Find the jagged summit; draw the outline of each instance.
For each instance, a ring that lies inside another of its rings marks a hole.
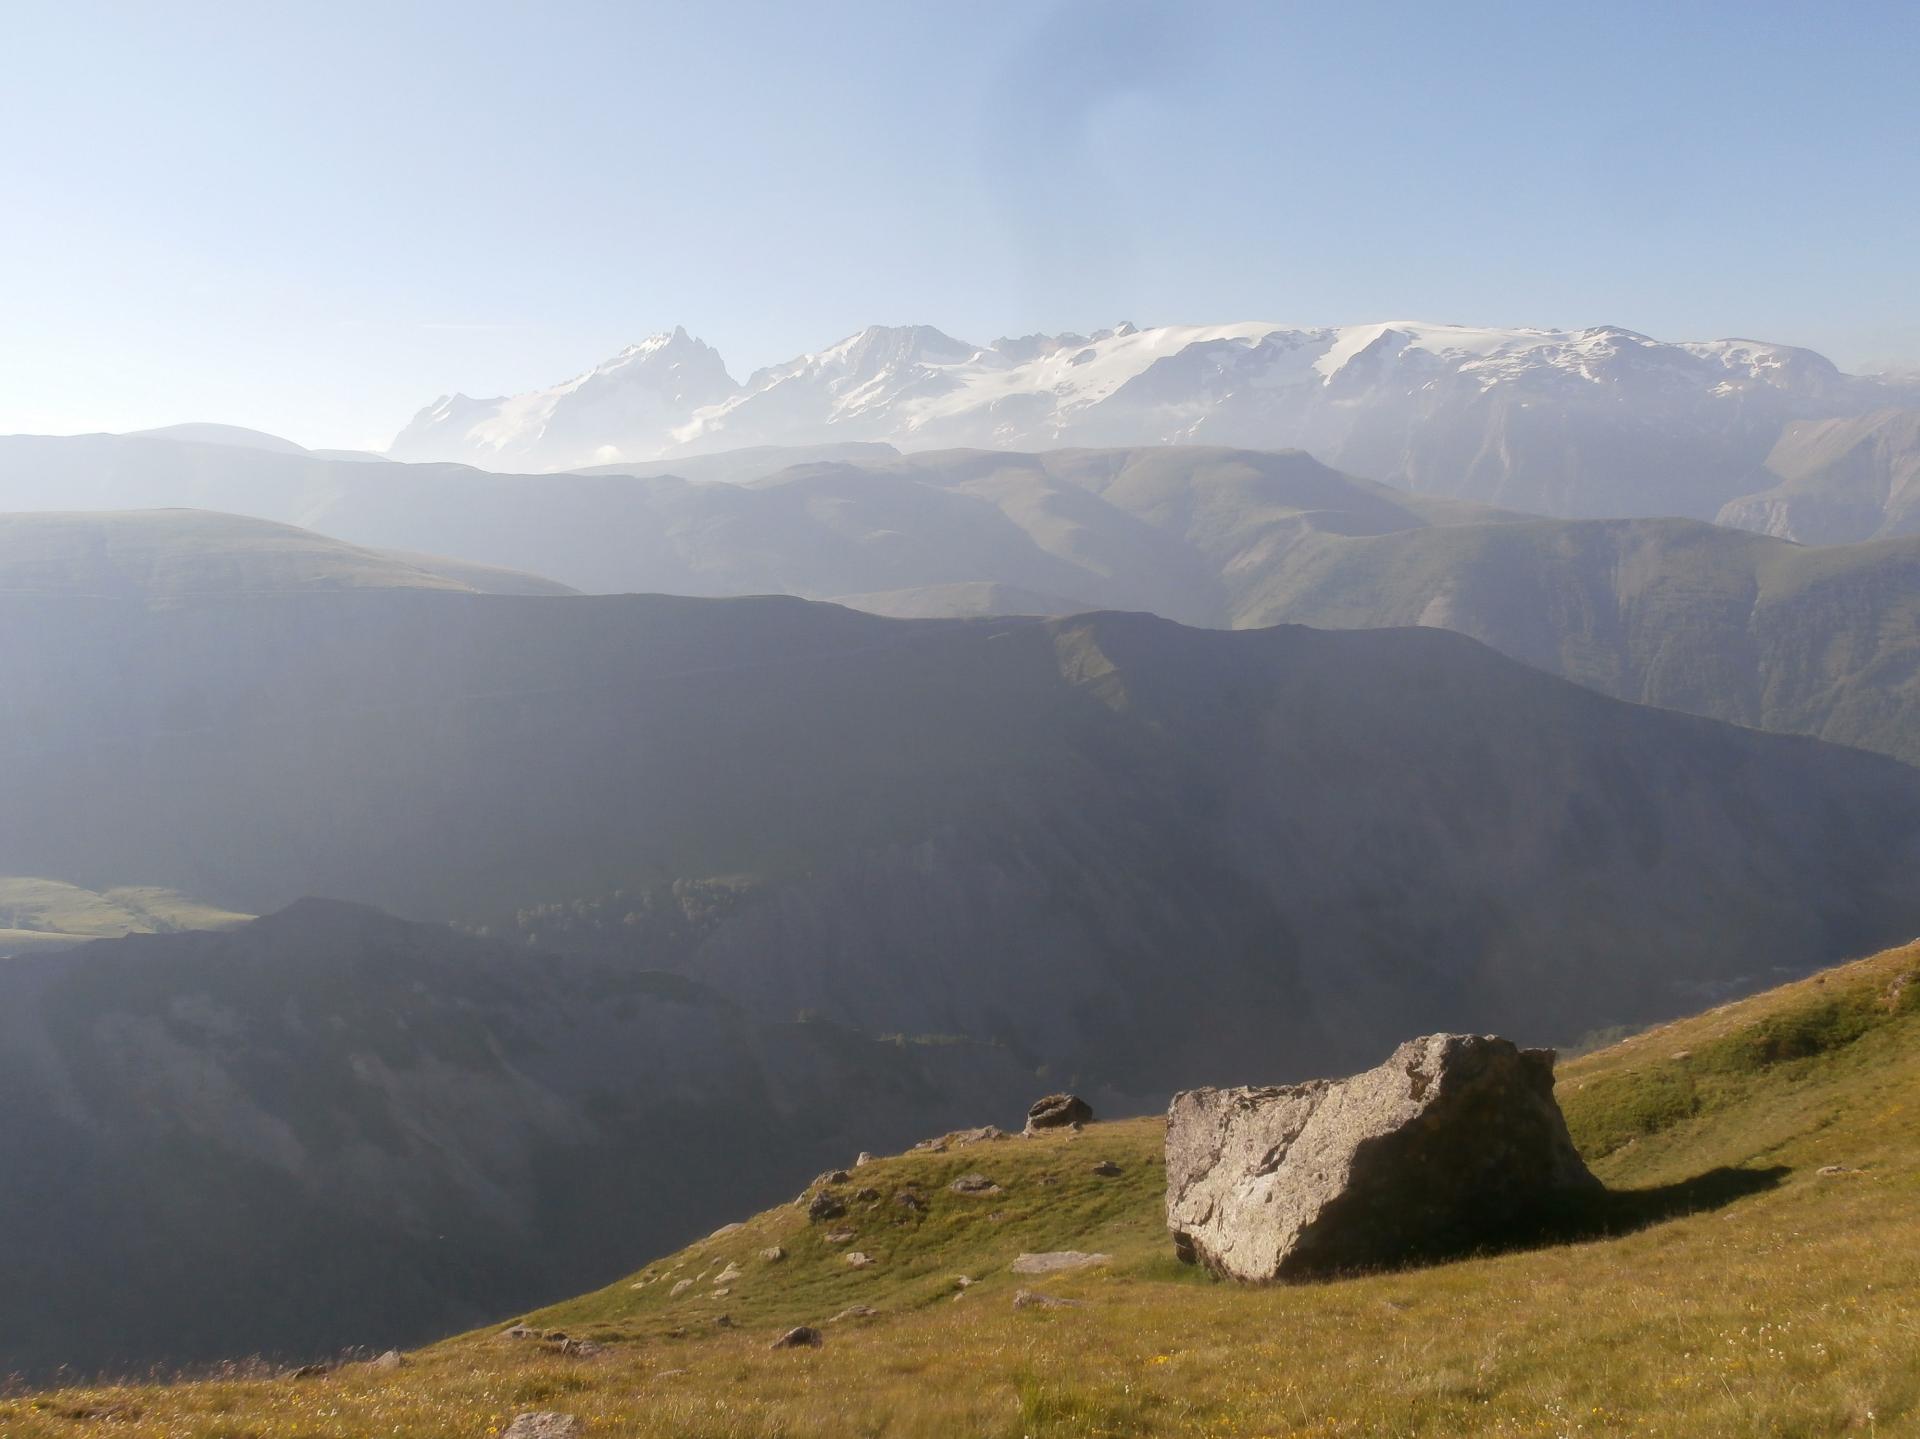
[[[872,326],[735,383],[715,350],[679,328],[632,346],[589,372],[550,389],[494,400],[443,399],[419,414],[392,446],[394,458],[456,460],[496,469],[547,470],[655,460],[752,446],[879,442],[910,450],[1197,443],[1306,450],[1342,469],[1413,488],[1564,515],[1681,512],[1709,518],[1759,464],[1786,423],[1910,403],[1917,397],[1885,381],[1845,375],[1820,355],[1790,346],[1736,339],[1668,343],[1611,323],[1573,330],[1396,321],[1307,329],[1257,321],[1026,335],[977,344],[925,324]]]

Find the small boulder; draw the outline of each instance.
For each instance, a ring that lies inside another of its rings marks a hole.
[[[728,1285],[743,1276],[743,1270],[735,1263],[730,1263],[711,1281],[715,1286]]]
[[[400,1369],[410,1362],[397,1350],[389,1349],[370,1361],[368,1367],[376,1371],[387,1372]]]
[[[846,1262],[849,1266],[857,1269],[871,1266],[875,1262],[872,1257],[861,1251],[850,1251],[844,1256]]]
[[[760,1257],[765,1262],[772,1263],[784,1260],[787,1256],[787,1251],[781,1245],[773,1245],[761,1251]]]
[[[1064,1092],[1043,1097],[1030,1106],[1024,1132],[1029,1135],[1047,1130],[1063,1128],[1092,1121],[1093,1115],[1091,1107],[1080,1097]]]
[[[911,1190],[901,1190],[895,1194],[893,1202],[897,1206],[907,1211],[916,1213],[924,1212],[927,1206],[925,1201],[919,1193]]]
[[[860,1167],[868,1164],[872,1162],[874,1157],[870,1152],[863,1151],[858,1154],[855,1163],[855,1168]]]
[[[879,1201],[880,1194],[877,1189],[870,1187],[863,1187],[855,1192],[853,1196],[854,1203],[869,1204]]]
[[[500,1439],[578,1439],[584,1432],[581,1421],[575,1416],[553,1411],[536,1411],[517,1414]]]
[[[951,1182],[948,1187],[950,1191],[959,1194],[973,1196],[993,1195],[1002,1192],[1001,1186],[985,1175],[976,1172],[962,1175]]]
[[[670,1290],[670,1298],[677,1298],[693,1287],[695,1281],[689,1278],[677,1281]]]
[[[823,1190],[815,1194],[808,1206],[807,1212],[810,1220],[817,1222],[843,1217],[846,1212],[846,1205],[840,1197],[828,1191]]]
[[[806,1326],[798,1326],[789,1330],[771,1343],[769,1348],[774,1350],[807,1347],[819,1348],[823,1342],[823,1337],[819,1330]]]
[[[856,1232],[852,1230],[837,1230],[829,1232],[823,1236],[826,1243],[837,1245],[851,1243],[856,1237]]]
[[[879,1310],[871,1306],[865,1305],[855,1305],[847,1308],[834,1315],[828,1322],[833,1323],[839,1323],[845,1321],[872,1317],[878,1314]]]
[[[1441,1034],[1406,1042],[1383,1065],[1348,1079],[1274,1087],[1193,1090],[1176,1095],[1170,1106],[1166,1139],[1167,1219],[1179,1255],[1226,1277],[1251,1281],[1284,1279],[1396,1264],[1498,1239],[1555,1201],[1601,1192],[1573,1146],[1553,1094],[1552,1051],[1526,1050],[1500,1038]]]
[[[1091,1172],[1097,1176],[1110,1178],[1119,1176],[1122,1172],[1121,1166],[1110,1160],[1102,1160],[1092,1166]]]
[[[743,1222],[734,1222],[722,1226],[707,1237],[710,1241],[719,1239],[738,1232],[745,1227]]]

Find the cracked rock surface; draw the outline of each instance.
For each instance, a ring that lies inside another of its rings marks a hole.
[[[1552,1091],[1553,1051],[1524,1050],[1498,1037],[1439,1034],[1405,1042],[1379,1067],[1340,1081],[1318,1080],[1290,1086],[1192,1090],[1175,1095],[1169,1110],[1166,1146],[1167,1222],[1181,1256],[1226,1277],[1251,1281],[1304,1277],[1405,1263],[1503,1237],[1562,1198],[1601,1191],[1573,1146]]]

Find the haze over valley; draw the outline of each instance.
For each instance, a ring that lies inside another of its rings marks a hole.
[[[1920,1422],[1920,356],[1914,15],[1880,9],[1475,10],[1058,0],[1017,7],[386,6],[151,9],[109,2],[23,14],[9,34],[0,242],[0,1435],[8,1439],[974,1439],[1907,1434]]]

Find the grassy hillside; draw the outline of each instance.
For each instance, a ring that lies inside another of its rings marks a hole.
[[[1517,658],[1620,698],[1867,747],[1920,763],[1920,537],[1816,548],[1684,519],[1543,521],[1427,528],[1364,536],[1317,533],[1296,544],[1285,563],[1247,573],[1235,599],[1239,624],[1290,622],[1344,628],[1418,624],[1463,632]]]
[[[55,512],[0,514],[0,595],[139,598],[163,603],[208,597],[358,589],[394,589],[523,594],[565,594],[568,588],[534,576],[426,556],[390,554],[364,549],[290,525],[194,508],[91,513]]]
[[[878,1160],[831,1187],[853,1200],[847,1218],[817,1224],[791,1204],[750,1219],[583,1298],[526,1317],[535,1331],[589,1343],[503,1337],[504,1323],[419,1353],[395,1370],[354,1363],[325,1376],[55,1392],[0,1401],[0,1429],[25,1439],[100,1433],[194,1439],[395,1434],[441,1439],[496,1433],[519,1410],[553,1408],[582,1416],[593,1435],[834,1436],[853,1435],[1815,1435],[1912,1433],[1920,1413],[1920,944],[1661,1028],[1562,1066],[1558,1090],[1576,1140],[1613,1193],[1539,1246],[1298,1287],[1247,1288],[1215,1281],[1173,1262],[1161,1219],[1160,1124],[1153,1118],[1094,1124],[1084,1134],[987,1142]],[[1109,1254],[1110,1262],[1072,1274],[1027,1278],[1009,1272],[1018,1254],[1068,1248]],[[773,1337],[800,1322],[825,1331],[819,1350],[769,1350]],[[976,1170],[1003,1186],[1000,1194],[964,1198],[945,1186]],[[1016,1308],[1022,1287],[1071,1304]]]
[[[26,877],[0,876],[0,957],[67,947],[94,939],[145,933],[222,929],[245,921],[247,917],[160,887],[119,886],[98,892],[58,881]]]

